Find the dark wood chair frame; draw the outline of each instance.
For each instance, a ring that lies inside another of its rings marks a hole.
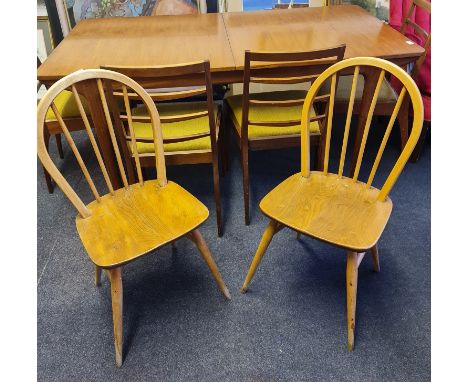
[[[413,28],[416,33],[422,38],[424,42],[423,47],[425,51],[415,62],[410,74],[413,79],[417,78],[422,64],[426,58],[427,50],[430,45],[431,35],[410,19],[416,7],[420,7],[430,13],[432,5],[424,0],[413,0],[403,21],[400,31],[404,36],[408,26]],[[411,113],[409,99],[405,97],[397,118],[400,131],[401,147],[401,151],[405,147],[408,137],[409,117]],[[397,99],[389,100],[388,102],[378,101],[375,107],[374,116],[386,116],[390,117],[396,105]],[[378,79],[375,73],[371,71],[367,74],[363,71],[365,78],[365,82],[369,81],[370,91],[363,90],[369,95],[372,94]],[[362,110],[367,108],[371,99],[362,100],[355,100],[353,111],[354,114],[361,114]],[[348,101],[335,100],[335,112],[343,114],[347,112],[348,105]],[[353,158],[352,170],[354,170],[357,151],[356,146]],[[360,131],[355,141],[359,143],[362,132]],[[425,132],[424,129],[420,139],[424,139]],[[417,148],[412,158],[417,154]]]
[[[245,51],[245,59],[243,81],[242,116],[241,126],[235,126],[236,120],[226,100],[223,105],[224,123],[226,131],[225,138],[225,148],[229,147],[228,125],[230,124],[241,153],[241,163],[243,175],[243,185],[245,224],[249,226],[250,220],[249,180],[248,150],[257,150],[279,149],[301,146],[301,134],[254,138],[249,139],[248,134],[249,125],[282,127],[300,125],[300,116],[297,120],[285,121],[253,121],[249,119],[249,106],[254,105],[260,107],[282,107],[303,105],[304,99],[273,101],[263,101],[251,99],[250,90],[250,83],[273,84],[290,84],[311,83],[326,69],[335,63],[342,60],[344,56],[346,44],[335,47],[321,50],[302,52],[259,52]],[[312,145],[318,146],[317,156],[320,157],[321,140],[320,135],[311,135],[310,140]],[[228,151],[224,150],[225,157],[223,162],[228,166],[229,160]],[[253,62],[262,63],[252,67]],[[320,125],[322,120],[317,119]]]
[[[220,185],[219,179],[218,144],[222,145],[221,107],[216,108],[213,99],[213,91],[210,67],[210,61],[204,61],[167,66],[143,67],[127,67],[112,65],[104,65],[100,68],[122,73],[135,80],[146,89],[155,102],[177,102],[197,96],[206,95],[207,111],[181,115],[181,114],[160,117],[162,123],[170,123],[189,120],[208,116],[209,124],[209,132],[190,135],[183,135],[177,138],[163,139],[163,143],[173,143],[197,139],[209,136],[211,143],[211,150],[205,150],[174,152],[165,152],[165,165],[200,164],[211,163],[212,167],[218,232],[218,236],[223,236],[223,230]],[[126,115],[120,113],[115,102],[111,107],[113,115],[122,121],[125,133],[121,140],[127,148],[124,152],[127,156],[133,157],[128,148],[131,141],[126,122]],[[196,77],[197,81],[186,88],[174,87],[165,79],[170,77],[172,81],[175,78],[180,79]],[[143,168],[154,167],[154,153],[149,154],[140,154],[140,163]],[[149,122],[149,116],[132,116],[133,122]],[[137,142],[152,142],[152,138],[136,138]],[[120,92],[114,92],[115,97],[124,97]],[[129,94],[130,101],[138,98],[134,95]],[[163,86],[164,92],[157,90]],[[131,179],[135,181],[134,175]]]

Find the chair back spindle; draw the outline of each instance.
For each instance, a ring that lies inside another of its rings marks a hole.
[[[336,85],[336,78],[342,70],[348,72],[353,70],[353,80],[349,100],[337,176],[342,179],[352,114],[360,68],[367,66],[380,71],[377,84],[369,107],[362,137],[359,148],[356,166],[352,179],[357,182],[375,107],[380,89],[387,72],[398,79],[402,84],[402,89],[400,93],[381,142],[368,178],[363,186],[370,188],[374,179],[391,131],[405,96],[409,96],[414,112],[414,118],[410,136],[404,148],[378,194],[378,200],[385,200],[409,158],[417,142],[422,129],[423,115],[423,107],[421,95],[413,79],[403,69],[392,63],[382,59],[367,57],[358,57],[342,61],[325,70],[312,85],[307,95],[302,112],[301,135],[301,175],[307,179],[310,175],[310,151],[308,135],[311,111],[314,103],[323,96],[317,96],[321,88],[328,86],[327,82],[331,77],[331,82],[328,107],[328,113],[319,117],[326,121],[326,130],[323,172],[324,176],[329,173],[329,165],[330,141],[333,128],[333,107]]]
[[[101,197],[88,169],[60,112],[54,103],[55,98],[64,90],[71,89],[73,94],[87,134],[110,194],[114,195],[115,191],[112,186],[98,143],[95,138],[89,121],[84,109],[79,92],[80,83],[94,82],[98,89],[101,106],[105,116],[108,130],[112,143],[119,169],[125,188],[129,186],[114,126],[116,122],[111,115],[108,103],[112,98],[106,92],[103,82],[111,84],[111,88],[121,88],[126,97],[127,118],[129,125],[130,135],[134,136],[131,113],[129,109],[128,94],[130,88],[133,94],[143,102],[148,112],[148,118],[153,128],[153,139],[155,151],[158,185],[164,187],[167,183],[161,130],[158,112],[151,98],[139,84],[124,75],[107,70],[95,69],[77,71],[63,78],[50,87],[38,105],[37,124],[38,156],[45,168],[78,211],[83,219],[91,215],[90,211],[82,200],[73,189],[52,161],[46,147],[43,131],[47,110],[51,108],[72,151],[75,156],[96,201],[100,201]],[[140,184],[143,185],[143,179],[141,175],[141,167],[137,160],[137,170]]]

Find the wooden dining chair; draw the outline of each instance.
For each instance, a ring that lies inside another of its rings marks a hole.
[[[85,129],[72,93],[69,91],[65,90],[58,95],[55,101],[56,106],[70,130],[71,131],[83,130]],[[61,138],[61,131],[60,126],[51,108],[49,109],[46,115],[46,119],[44,125],[44,132],[43,132],[47,149],[49,149],[49,142],[51,137],[54,136],[56,141],[57,148],[60,158],[64,160],[63,148]],[[44,174],[49,194],[53,192],[53,184],[50,176],[44,168]],[[89,114],[88,106],[85,100],[82,100],[83,105],[86,113]],[[38,56],[37,58],[37,69],[42,64]],[[38,81],[37,90],[43,85],[40,81]]]
[[[38,155],[43,165],[77,210],[76,227],[85,249],[96,268],[96,285],[100,285],[101,269],[105,269],[110,280],[111,288],[116,363],[119,368],[122,363],[122,324],[123,302],[122,269],[128,263],[150,253],[154,250],[183,237],[187,237],[196,245],[224,296],[229,299],[229,292],[198,228],[208,217],[209,213],[206,207],[192,195],[174,182],[167,181],[160,119],[152,98],[136,82],[122,74],[100,69],[78,70],[60,80],[51,86],[38,105],[37,122]],[[44,124],[49,107],[51,107],[65,137],[75,156],[95,199],[87,205],[76,193],[57,168],[49,156],[43,134]],[[120,189],[113,188],[100,151],[78,92],[81,84],[93,83],[97,85],[103,113],[107,122],[107,127],[124,187]],[[67,126],[54,102],[64,89],[70,89],[76,102],[92,147],[109,192],[105,194],[100,194],[88,169],[84,162]],[[152,130],[154,154],[152,158],[156,163],[157,180],[144,181],[140,161],[130,107],[130,94],[140,99],[146,107]],[[116,101],[112,95],[113,89],[119,89],[123,94],[129,131],[134,152],[138,182],[130,185],[126,173],[125,162],[122,158],[117,125],[121,122],[112,118],[110,107]]]
[[[261,239],[241,290],[245,292],[274,234],[283,228],[288,227],[299,233],[347,250],[346,282],[347,296],[348,350],[352,350],[354,346],[355,319],[358,275],[358,267],[365,253],[370,250],[373,258],[375,272],[380,270],[377,244],[391,214],[392,202],[388,195],[409,158],[418,140],[421,131],[423,118],[423,107],[420,93],[414,81],[404,70],[392,63],[381,59],[361,57],[344,60],[327,69],[313,84],[307,95],[302,113],[301,136],[301,172],[291,176],[266,195],[260,203],[260,210],[271,219]],[[402,88],[368,177],[364,182],[358,179],[367,139],[380,88],[383,84],[386,72],[401,80]],[[374,67],[380,72],[377,85],[368,112],[355,169],[350,178],[343,174],[354,102],[357,91],[359,71],[365,67]],[[405,95],[409,96],[414,112],[414,117],[411,134],[403,150],[385,181],[381,189],[371,186],[373,181],[398,112]],[[329,168],[330,142],[333,126],[332,122],[335,104],[337,75],[342,70],[353,70],[352,85],[344,130],[338,172],[332,172]],[[314,103],[324,95],[319,95],[319,91],[327,79],[331,79],[331,89],[326,114],[321,116],[327,129],[323,133],[326,138],[322,171],[310,171],[310,158],[309,127]]]
[[[169,66],[147,67],[126,67],[111,65],[102,66],[102,68],[115,71],[126,75],[134,79],[145,87],[151,98],[156,102],[161,120],[166,164],[171,165],[208,163],[212,165],[213,179],[217,221],[218,236],[222,236],[223,232],[220,184],[219,179],[218,146],[220,138],[221,107],[214,105],[210,67],[209,61],[196,62]],[[154,167],[154,150],[152,142],[152,131],[148,116],[145,108],[138,107],[134,108],[134,126],[140,162],[143,167]],[[187,82],[187,75],[195,78],[189,86],[181,87],[171,85],[177,81]],[[179,102],[195,96],[205,97],[205,101],[189,102]],[[125,134],[129,147],[131,146],[131,138],[127,130]],[[148,87],[151,82],[158,84],[162,83],[164,87]],[[126,122],[126,116],[121,113],[121,119]],[[115,91],[115,96],[122,97],[121,93]],[[131,93],[130,100],[134,97]]]
[[[340,46],[321,50],[302,52],[259,52],[245,51],[245,58],[243,84],[243,94],[227,97],[225,103],[225,125],[230,124],[240,150],[243,178],[244,209],[246,226],[250,223],[249,177],[248,151],[296,147],[300,145],[300,119],[302,107],[307,91],[303,90],[296,90],[276,91],[250,94],[250,83],[286,85],[313,82],[320,72],[343,58],[346,45]],[[314,113],[313,122],[310,126],[310,139],[312,144],[318,145],[320,134],[319,126]],[[224,146],[228,147],[227,137],[230,135],[226,133],[226,142]],[[227,155],[224,162],[228,162]]]
[[[423,62],[424,62],[431,39],[431,34],[427,32],[412,20],[412,16],[416,8],[419,7],[430,13],[431,8],[431,4],[424,0],[413,0],[409,8],[401,27],[400,32],[404,35],[406,34],[408,27],[413,29],[421,39],[423,48],[426,50],[416,61],[410,72],[411,77],[416,80]],[[375,109],[375,115],[390,117],[395,107],[400,89],[395,89],[391,82],[385,78],[382,84],[381,88]],[[344,75],[339,78],[336,94],[336,113],[346,113],[348,104],[348,96],[350,92],[352,83],[352,75]],[[408,136],[408,127],[410,111],[408,100],[404,100],[397,117],[400,133],[401,151],[405,147]],[[360,114],[361,110],[361,101],[363,97],[365,82],[364,76],[359,76],[358,80],[354,111],[355,114]],[[324,94],[330,91],[326,85],[321,91]]]
[[[427,63],[425,64],[426,59],[431,46],[431,33],[424,29],[414,21],[413,21],[415,13],[418,10],[431,14],[431,3],[424,0],[413,0],[409,7],[406,15],[402,23],[400,32],[405,36],[410,35],[412,40],[417,40],[424,47],[424,53],[418,59],[410,72],[413,79],[420,85],[420,81],[423,75],[422,69]],[[428,87],[422,80],[421,82],[424,83],[420,86],[424,107],[424,120],[422,132],[417,145],[410,160],[414,162],[418,160],[424,145],[425,138],[431,122],[431,106],[430,83],[430,78]],[[426,77],[430,77],[430,65],[429,70],[425,67]],[[392,81],[392,86],[398,89],[398,82],[394,83]],[[409,110],[410,115],[411,117],[411,110]],[[429,86],[429,92],[427,90]],[[427,71],[429,72],[427,76]]]

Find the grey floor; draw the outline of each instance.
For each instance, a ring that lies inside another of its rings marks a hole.
[[[239,294],[239,290],[267,221],[257,208],[259,201],[271,189],[287,177],[299,171],[299,149],[251,153],[251,188],[253,212],[250,227],[243,224],[241,172],[236,147],[231,145],[231,171],[221,181],[225,230],[223,238],[217,238],[210,166],[206,165],[170,167],[168,177],[185,187],[207,205],[211,212],[209,220],[200,228],[232,294],[232,301],[224,300],[193,244],[186,239],[179,240],[176,253],[168,246],[126,266],[124,270],[124,362],[121,369],[115,368],[109,283],[104,277],[102,287],[95,287],[93,269],[75,230],[75,211],[59,189],[49,196],[39,165],[37,185],[38,221],[37,273],[38,315],[38,381],[371,381],[427,381],[430,377],[430,144],[426,144],[419,163],[408,164],[391,194],[394,204],[393,214],[380,242],[382,273],[373,273],[370,256],[365,258],[359,270],[356,341],[354,353],[346,350],[345,252],[306,237],[298,241],[292,231],[285,229],[275,236],[246,295]],[[65,160],[56,161],[73,186],[90,200],[84,180],[65,144]],[[377,185],[381,185],[398,154],[398,134],[393,134],[385,154]],[[363,174],[369,171],[369,158],[374,150],[382,127],[376,123],[370,135],[370,153],[365,156]],[[78,133],[77,142],[85,157],[91,157],[84,138]],[[57,156],[52,142],[53,158]],[[335,136],[333,147],[339,146]]]

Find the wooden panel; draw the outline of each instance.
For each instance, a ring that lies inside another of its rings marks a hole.
[[[227,13],[223,14],[237,69],[243,67],[245,50],[260,51],[300,51],[324,49],[346,43],[345,58],[364,56],[379,57],[389,59],[404,57],[417,57],[423,53],[423,49],[416,44],[410,45],[406,43],[407,38],[389,26],[369,14],[360,7],[351,5],[344,5],[337,7],[326,7],[283,10],[279,12],[269,11],[262,11],[247,13]]]
[[[260,203],[260,209],[269,217],[295,230],[321,240],[344,248],[361,252],[368,250],[375,245],[384,229],[392,209],[392,201],[387,197],[384,202],[378,200],[379,190],[372,187],[368,189],[365,184],[345,177],[340,178],[335,174],[324,175],[320,172],[311,172],[310,178],[303,178],[300,173],[291,176],[269,193]]]
[[[164,187],[160,187],[156,181],[146,181],[143,186],[136,184],[132,185],[127,189],[116,190],[114,196],[107,194],[101,198],[101,203],[93,202],[86,206],[93,214],[85,219],[78,216],[76,222],[79,234],[85,248],[92,261],[97,265],[103,268],[109,268],[121,265],[186,234],[196,228],[208,218],[208,211],[206,207],[189,193],[175,183],[170,182]]]
[[[212,71],[234,69],[234,63],[221,14],[201,14],[196,15],[162,16],[153,17],[88,19],[81,21],[38,69],[38,77],[42,79],[58,79],[76,70],[84,68],[98,68],[102,65],[139,66],[170,65],[201,60],[210,60]]]

